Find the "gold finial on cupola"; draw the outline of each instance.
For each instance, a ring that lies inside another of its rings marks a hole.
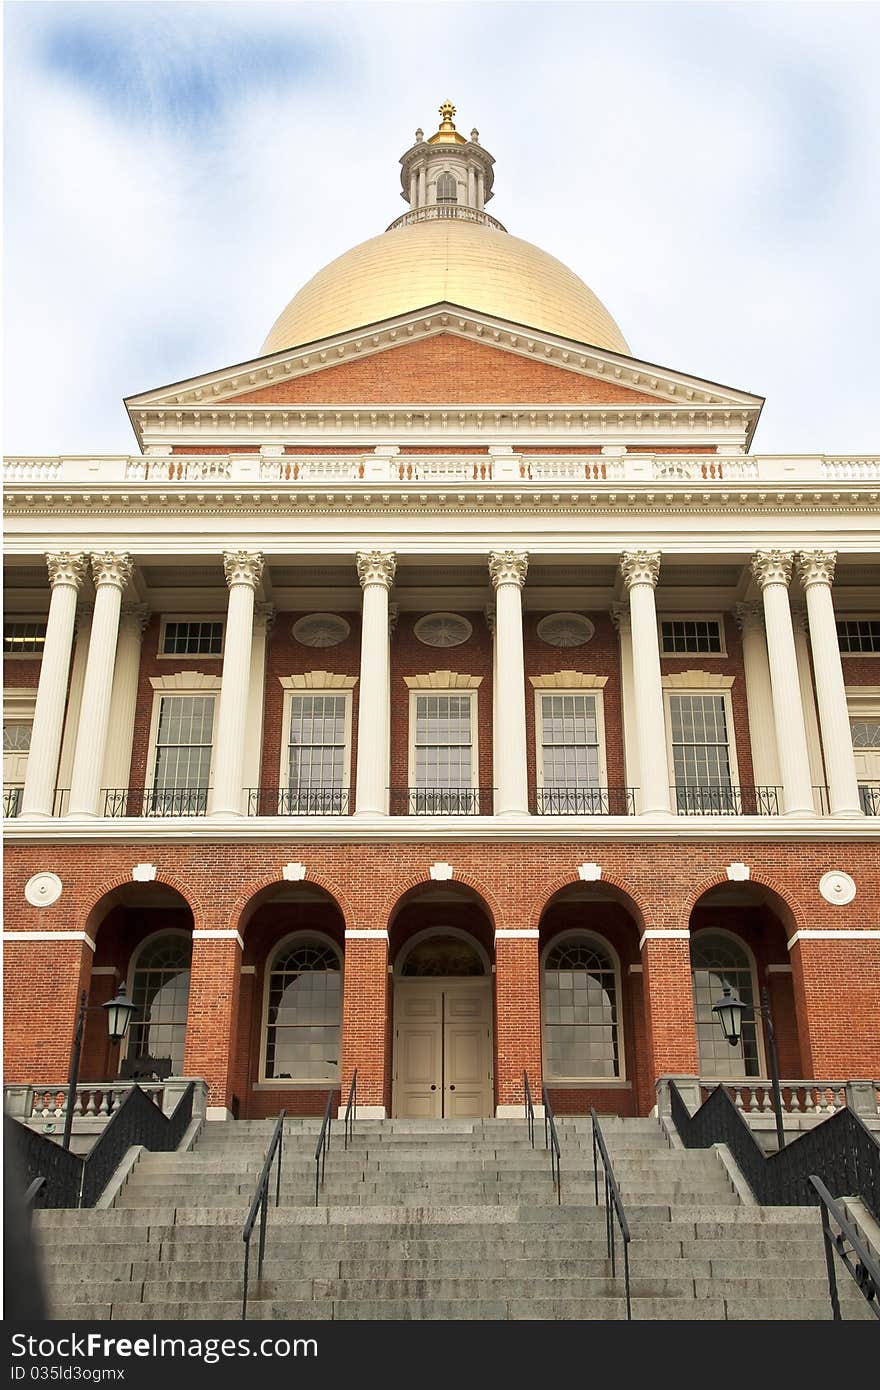
[[[429,140],[430,144],[446,143],[465,144],[465,139],[456,130],[453,118],[456,113],[456,107],[451,101],[447,100],[441,104],[439,111],[441,121],[438,130]]]

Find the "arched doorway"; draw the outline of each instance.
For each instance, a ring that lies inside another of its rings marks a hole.
[[[462,884],[419,886],[398,905],[390,927],[390,953],[393,964],[393,1011],[391,1112],[393,1116],[426,1119],[487,1117],[494,1114],[494,1059],[493,930],[489,912],[479,896]]]
[[[172,1074],[181,1075],[183,1071],[192,951],[192,933],[177,929],[167,931],[159,931],[145,940],[133,955],[130,969],[129,994],[136,1010],[131,1019],[125,1057],[129,1063],[140,1062],[147,1058],[170,1060]]]

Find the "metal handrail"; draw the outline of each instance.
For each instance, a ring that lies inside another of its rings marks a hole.
[[[331,1112],[335,1093],[332,1089],[328,1094],[321,1128],[315,1152],[315,1162],[316,1166],[315,1179],[315,1206],[319,1205],[319,1189],[323,1186],[326,1158],[326,1154],[330,1147],[332,1120]]]
[[[554,1188],[557,1194],[557,1202],[561,1205],[561,1153],[554,1115],[546,1085],[541,1087],[544,1112],[545,1149],[549,1149],[551,1161],[551,1172]]]
[[[632,1318],[629,1264],[629,1247],[631,1235],[620,1192],[614,1173],[613,1167],[595,1109],[591,1108],[595,1202],[599,1206],[599,1190],[597,1156],[601,1157],[604,1171],[606,1220],[606,1236],[608,1255],[610,1259],[612,1277],[616,1277],[616,1250],[614,1224],[615,1215],[620,1227],[624,1253],[624,1273],[627,1320]]]
[[[244,1245],[243,1291],[241,1320],[247,1320],[250,1239],[258,1212],[260,1212],[260,1227],[258,1265],[258,1279],[262,1278],[267,1222],[269,1177],[276,1152],[278,1156],[276,1183],[276,1208],[280,1202],[280,1189],[283,1140],[283,1126],[286,1112],[283,1108],[279,1114],[244,1227],[242,1233]]]
[[[534,1150],[535,1144],[535,1114],[528,1074],[524,1069],[523,1073],[524,1093],[524,1103],[525,1111],[528,1127],[528,1132],[531,1146]]]
[[[353,1129],[357,1108],[357,1067],[353,1073],[344,1114],[344,1149],[348,1150],[349,1140],[353,1138]]]
[[[853,1279],[875,1317],[880,1321],[880,1264],[863,1239],[857,1226],[846,1214],[817,1175],[810,1175],[808,1180],[815,1190],[819,1199],[829,1289],[833,1320],[842,1320],[838,1291],[834,1255],[838,1256]],[[829,1216],[840,1229],[836,1235],[830,1230]],[[857,1257],[856,1262],[850,1262],[853,1255]]]
[[[23,1198],[23,1203],[26,1215],[26,1219],[28,1224],[32,1223],[33,1212],[37,1196],[47,1184],[47,1177],[40,1175],[31,1182],[26,1191]]]

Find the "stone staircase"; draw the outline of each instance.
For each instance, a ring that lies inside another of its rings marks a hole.
[[[353,1143],[345,1153],[341,1125],[335,1127],[319,1208],[314,1206],[314,1149],[320,1124],[314,1120],[286,1120],[280,1208],[271,1207],[263,1280],[256,1278],[257,1232],[252,1240],[250,1319],[619,1319],[625,1317],[621,1260],[614,1280],[606,1256],[604,1207],[594,1206],[591,1130],[588,1119],[559,1119],[564,1202],[557,1206],[545,1150],[530,1148],[523,1121],[358,1121]],[[240,1314],[243,1249],[241,1230],[272,1131],[273,1121],[209,1123],[190,1153],[144,1154],[110,1210],[36,1212],[35,1221],[53,1317],[80,1319],[238,1319]],[[717,1153],[674,1150],[655,1119],[602,1120],[632,1231],[630,1258],[634,1319],[825,1319],[831,1316],[818,1211],[810,1208],[762,1208],[742,1204]],[[844,1318],[872,1317],[844,1270],[839,1279]]]

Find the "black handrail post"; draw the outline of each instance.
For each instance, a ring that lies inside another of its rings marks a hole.
[[[65,1122],[61,1147],[69,1151],[76,1092],[81,1056],[87,999],[86,990],[81,991],[76,1027],[69,1068]]]
[[[283,1139],[283,1129],[286,1112],[283,1108],[279,1114],[242,1233],[245,1250],[244,1255],[242,1307],[242,1320],[246,1320],[248,1299],[250,1238],[259,1212],[260,1218],[260,1231],[258,1261],[258,1278],[262,1277],[269,1199],[269,1185],[273,1160],[278,1154],[278,1166],[276,1180],[276,1207],[280,1201],[281,1153]]]
[[[347,1152],[350,1139],[353,1140],[353,1130],[357,1109],[357,1068],[355,1068],[351,1080],[344,1116],[344,1148]]]
[[[243,1291],[241,1321],[246,1320],[247,1314],[248,1289],[249,1273],[249,1242],[245,1238],[244,1270],[243,1271]]]
[[[829,1293],[831,1299],[833,1320],[842,1320],[841,1315],[834,1257],[833,1242],[829,1222],[829,1215],[827,1207],[822,1202],[820,1210],[823,1238],[823,1245],[828,1279]]]
[[[524,1105],[527,1122],[529,1139],[533,1150],[535,1147],[535,1115],[528,1073],[524,1069],[523,1074],[524,1096]]]
[[[624,1252],[624,1270],[627,1316],[627,1321],[632,1319],[628,1251],[631,1235],[611,1162],[595,1109],[590,1110],[593,1133],[594,1165],[594,1186],[598,1206],[598,1175],[597,1152],[603,1163],[605,1190],[606,1242],[612,1278],[616,1278],[616,1236],[614,1228],[615,1216],[619,1224]]]
[[[280,1206],[281,1167],[282,1163],[283,1135],[283,1118],[278,1136],[276,1182],[276,1207]]]
[[[785,1148],[785,1139],[783,1119],[783,1111],[775,1033],[769,999],[769,992],[765,983],[761,991],[762,1013],[766,1026],[777,1137],[779,1152]]]
[[[592,1141],[593,1155],[594,1177],[594,1183],[595,1205],[599,1205],[598,1165],[596,1125],[595,1115],[592,1115]]]

